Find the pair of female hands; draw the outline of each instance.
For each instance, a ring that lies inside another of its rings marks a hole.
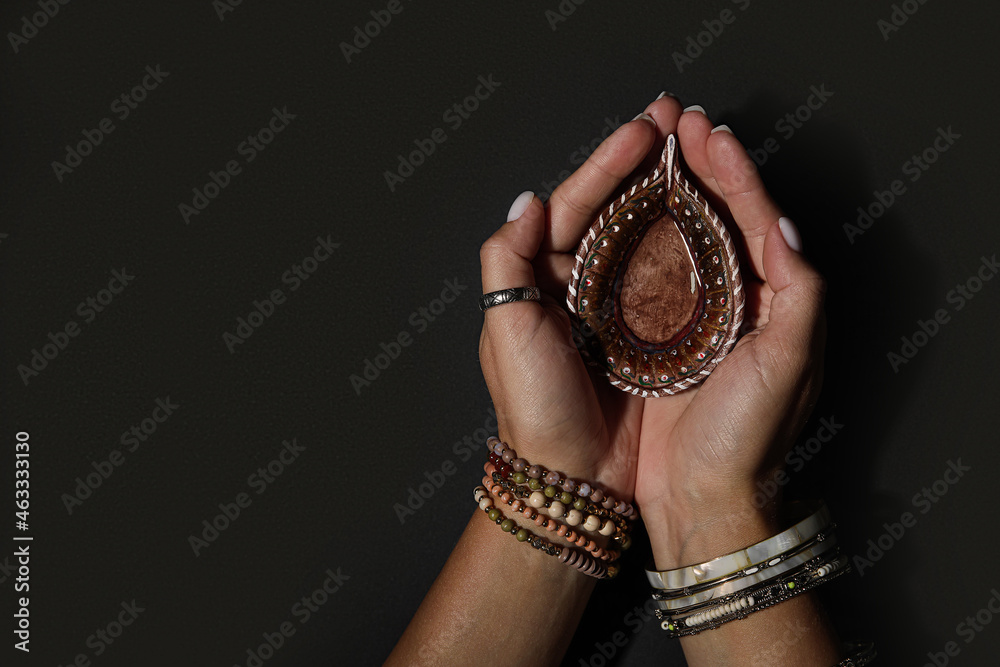
[[[752,501],[759,481],[773,475],[811,410],[820,384],[825,327],[822,310],[824,281],[802,256],[799,233],[770,197],[744,147],[724,125],[716,129],[699,106],[683,111],[677,99],[662,97],[648,106],[643,115],[617,129],[552,195],[547,205],[526,193],[511,209],[511,219],[485,242],[481,250],[483,293],[514,287],[539,286],[543,301],[506,304],[487,310],[480,342],[481,365],[498,415],[500,436],[524,457],[575,478],[596,481],[619,498],[635,500],[647,526],[657,567],[663,569],[708,559],[766,536],[774,529],[768,508]],[[742,247],[741,258],[746,296],[743,337],[703,383],[674,396],[646,399],[620,391],[584,362],[573,343],[564,299],[579,241],[606,202],[652,150],[660,152],[669,133],[677,133],[682,154],[694,183],[724,220],[737,223],[731,234]]]

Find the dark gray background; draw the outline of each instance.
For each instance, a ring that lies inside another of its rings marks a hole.
[[[490,400],[478,366],[479,247],[523,189],[547,192],[605,126],[630,120],[663,89],[705,108],[753,149],[774,136],[781,148],[762,167],[766,182],[801,228],[808,253],[829,279],[830,334],[826,388],[802,443],[829,417],[844,426],[788,485],[789,497],[826,497],[849,553],[862,555],[907,510],[917,519],[874,565],[824,591],[844,636],[875,638],[886,665],[921,665],[952,640],[961,650],[953,665],[991,665],[1000,647],[1000,624],[988,625],[969,642],[956,626],[985,607],[1000,579],[996,574],[996,330],[1000,280],[989,281],[960,311],[947,295],[1000,249],[996,213],[997,5],[985,2],[927,2],[885,39],[877,23],[893,13],[891,2],[787,3],[772,2],[640,3],[562,1],[565,21],[549,24],[560,3],[410,3],[348,63],[339,47],[386,2],[241,3],[221,20],[211,0],[151,4],[116,1],[67,4],[16,51],[5,39],[0,92],[3,442],[0,459],[4,536],[13,531],[13,442],[18,430],[31,437],[31,656],[3,647],[3,664],[67,665],[81,652],[100,665],[246,665],[247,651],[287,620],[297,629],[267,665],[378,664],[390,652],[469,518],[483,452],[453,448],[489,421]],[[641,539],[620,581],[600,586],[564,664],[603,664],[598,645],[625,633],[615,664],[684,664],[676,643],[625,616],[646,598]],[[63,497],[167,396],[180,407],[69,515]],[[288,298],[232,355],[221,337],[276,287]],[[196,558],[188,540],[239,493],[249,491],[253,503]],[[177,208],[232,158],[243,171],[187,225]],[[51,166],[106,116],[117,127],[60,183]],[[392,192],[383,174],[440,126],[448,139]],[[72,319],[82,331],[26,386],[17,369]],[[237,145],[268,122],[275,106],[297,116],[251,164],[239,157]],[[76,304],[98,293],[121,266],[137,277],[92,323],[84,323]],[[886,358],[942,307],[950,318],[912,360],[894,370]],[[907,189],[853,244],[843,228],[898,178]],[[86,639],[133,599],[146,610],[98,657]],[[294,292],[280,276],[327,236],[341,246]],[[157,65],[170,75],[123,121],[109,105]],[[307,623],[300,624],[291,607],[337,570],[350,578]],[[356,391],[349,380],[403,331],[414,341],[369,385]],[[247,484],[294,437],[306,450],[259,496]],[[681,72],[673,57],[726,8],[736,18]],[[457,469],[404,524],[393,507],[449,462]],[[912,499],[957,460],[972,469],[924,514]],[[960,137],[915,183],[903,164],[931,145],[941,127]],[[442,115],[491,75],[500,85],[457,130]],[[812,85],[834,93],[790,138],[775,123],[807,101]],[[416,325],[448,280],[468,287],[422,330]],[[18,31],[39,5],[18,0],[0,9],[3,33]],[[6,637],[11,641],[14,581],[0,570]]]

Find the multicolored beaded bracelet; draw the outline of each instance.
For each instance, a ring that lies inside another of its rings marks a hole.
[[[612,537],[612,541],[621,548],[628,549],[632,543],[629,536],[630,526],[624,519],[610,511],[585,502],[578,497],[573,505],[564,504],[564,498],[546,495],[541,491],[533,491],[515,483],[508,478],[503,478],[491,462],[484,463],[484,470],[492,480],[533,508],[546,511],[554,519],[563,519],[566,524],[590,532]]]
[[[484,486],[477,486],[474,491],[474,498],[490,519],[499,525],[503,531],[512,534],[519,542],[526,542],[535,548],[549,555],[554,556],[564,564],[574,567],[584,574],[600,579],[616,577],[620,568],[616,565],[604,565],[598,560],[576,549],[554,544],[517,525],[513,520],[504,516],[501,510],[493,505],[493,501]]]
[[[534,490],[542,489],[542,484],[570,493],[586,499],[631,520],[637,519],[638,514],[632,504],[619,500],[586,482],[577,482],[555,471],[547,470],[538,465],[533,465],[516,454],[518,453],[493,435],[486,441],[491,453],[491,460],[503,477],[522,472],[525,481],[519,483],[526,483]]]
[[[511,492],[506,490],[498,483],[488,477],[483,477],[483,486],[489,491],[493,500],[503,502],[510,506],[512,510],[551,532],[555,532],[558,536],[575,545],[582,548],[596,558],[607,561],[615,561],[619,556],[619,551],[600,546],[597,542],[576,533],[571,529],[551,517],[547,518],[536,509],[526,504],[520,499],[513,496]],[[479,502],[483,505],[483,497]]]
[[[595,515],[600,519],[608,518],[624,531],[630,530],[630,520],[612,510],[591,502],[589,499],[577,496],[561,489],[555,485],[543,486],[518,482],[525,477],[524,473],[512,472],[509,466],[505,466],[502,462],[497,466],[494,456],[484,464],[484,470],[491,475],[497,474],[506,483],[517,487],[519,495],[527,497],[537,493],[536,497],[548,507],[548,503],[558,501],[567,508],[573,509]]]

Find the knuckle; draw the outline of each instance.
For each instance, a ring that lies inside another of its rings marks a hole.
[[[480,248],[480,261],[484,265],[492,264],[510,252],[506,245],[494,235],[485,241]]]
[[[818,304],[822,304],[825,299],[828,287],[827,282],[824,277],[814,270],[810,270],[809,274],[805,278],[802,282],[802,290],[811,297]]]

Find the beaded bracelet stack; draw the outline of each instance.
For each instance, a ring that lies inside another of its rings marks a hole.
[[[517,539],[594,578],[613,578],[620,568],[612,563],[631,545],[630,522],[637,518],[638,513],[630,503],[616,499],[591,483],[575,481],[559,473],[529,463],[499,439],[492,437],[486,442],[491,451],[484,469],[483,485],[475,488],[474,499],[489,518]],[[566,544],[556,544],[521,527],[509,516],[504,514],[499,505],[507,505],[511,512],[535,523],[563,540]],[[608,544],[602,546],[599,535],[607,539]]]

